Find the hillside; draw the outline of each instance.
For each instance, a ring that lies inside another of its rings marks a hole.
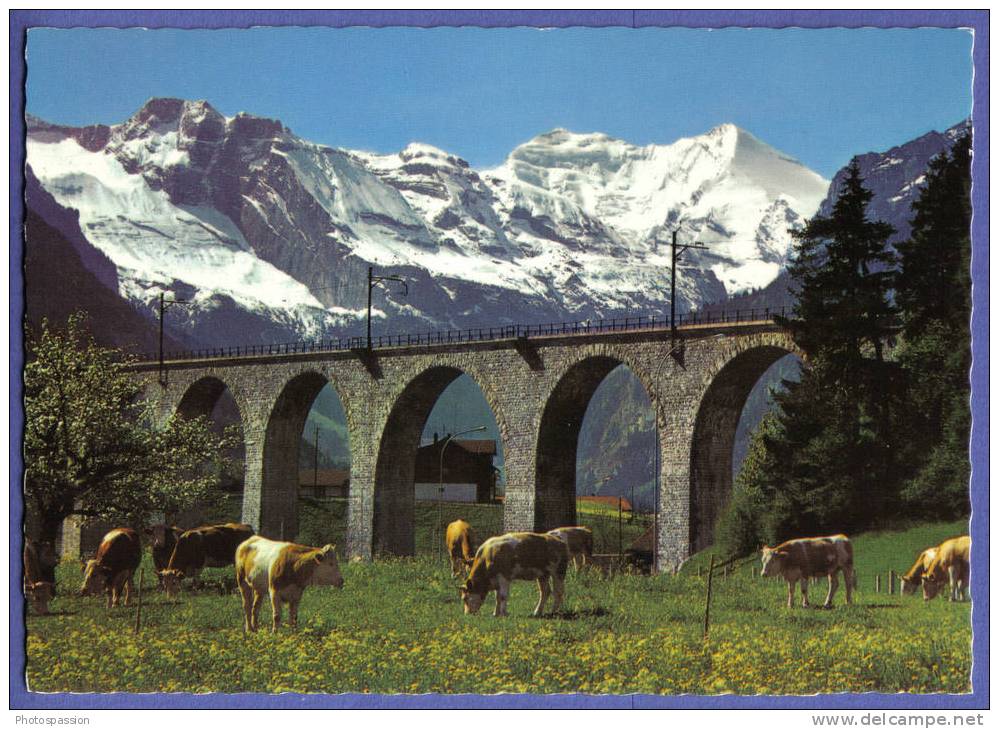
[[[26,210],[24,223],[25,251],[23,264],[25,295],[25,325],[28,330],[38,330],[44,318],[57,325],[64,324],[71,314],[83,310],[90,315],[86,326],[98,342],[106,346],[120,347],[134,353],[157,352],[158,330],[156,322],[137,310],[118,295],[115,269],[111,261],[87,242],[79,228],[78,218],[73,212],[59,206],[49,194],[43,190],[29,168],[26,177]],[[172,336],[164,337],[164,348],[177,348],[181,346]]]

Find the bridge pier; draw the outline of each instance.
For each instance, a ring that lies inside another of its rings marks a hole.
[[[576,523],[576,452],[580,426],[593,393],[609,372],[623,363],[641,380],[650,398],[659,424],[659,501],[658,544],[660,569],[669,570],[712,541],[714,524],[732,489],[732,445],[739,416],[749,391],[770,363],[796,349],[788,336],[768,322],[690,330],[682,357],[674,360],[666,331],[612,332],[532,338],[528,357],[520,340],[388,348],[363,357],[351,351],[306,352],[271,356],[249,356],[167,363],[170,385],[159,387],[155,362],[136,366],[150,378],[149,396],[158,400],[160,413],[207,414],[219,393],[228,388],[240,409],[246,454],[242,518],[265,537],[295,539],[298,533],[299,447],[308,411],[321,388],[333,383],[347,415],[351,461],[346,550],[351,557],[369,559],[382,553],[405,555],[414,553],[415,456],[426,420],[439,395],[457,377],[467,373],[478,384],[498,424],[507,477],[503,521],[506,531],[541,530]]]

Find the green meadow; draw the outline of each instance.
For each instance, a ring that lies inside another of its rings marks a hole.
[[[183,593],[174,603],[150,586],[151,564],[146,559],[141,631],[135,634],[136,605],[106,611],[103,599],[74,597],[80,579],[77,565],[59,566],[59,595],[51,606],[55,615],[27,617],[27,680],[35,691],[395,693],[564,692],[682,694],[806,694],[840,692],[962,693],[970,690],[971,650],[970,605],[873,592],[874,574],[904,571],[921,548],[966,531],[966,523],[956,522],[860,535],[853,538],[861,588],[849,607],[841,585],[833,610],[785,608],[785,583],[760,578],[748,561],[713,579],[709,634],[704,638],[707,554],[698,555],[677,575],[644,576],[570,571],[562,613],[541,619],[529,618],[538,594],[534,583],[515,582],[507,618],[492,618],[492,596],[478,615],[465,616],[449,568],[430,554],[342,565],[345,589],[309,587],[301,604],[299,629],[243,635],[239,593],[222,594],[214,584],[231,570],[206,570],[207,589]],[[822,603],[825,582],[812,586],[812,603]],[[260,616],[269,627],[269,605]]]

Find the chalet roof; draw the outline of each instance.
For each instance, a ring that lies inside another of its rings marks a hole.
[[[447,450],[449,452],[456,448],[460,448],[471,454],[494,456],[498,453],[495,440],[485,439],[455,439],[450,442]],[[420,447],[421,450],[428,449],[428,450],[439,451],[445,441],[447,436]]]
[[[471,453],[486,455],[496,455],[497,451],[496,441],[492,440],[479,440],[475,439],[461,440],[457,440],[452,441],[452,446],[456,444]]]
[[[649,527],[643,534],[634,540],[629,548],[639,551],[652,552],[654,548],[655,542],[654,527]]]

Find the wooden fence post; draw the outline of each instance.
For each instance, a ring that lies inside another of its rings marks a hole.
[[[894,570],[889,570],[888,577],[888,594],[893,595],[895,594],[895,574]]]
[[[879,572],[875,577],[875,591],[880,594],[881,591],[881,576]]]
[[[708,571],[707,581],[706,600],[703,633],[703,637],[707,638],[709,630],[710,609],[712,589],[712,582],[714,563],[714,556],[712,554]]]

